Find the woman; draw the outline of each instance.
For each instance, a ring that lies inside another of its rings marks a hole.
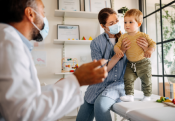
[[[124,80],[123,78],[125,71],[127,60],[125,55],[122,57],[117,57],[114,52],[113,48],[115,44],[118,40],[121,35],[120,26],[118,18],[116,13],[113,9],[109,8],[104,8],[99,12],[98,19],[101,26],[105,31],[104,33],[100,35],[92,41],[90,46],[91,48],[91,54],[93,61],[94,59],[98,60],[103,58],[110,61],[107,63],[108,77],[103,81],[105,82],[89,86],[85,94],[84,103],[80,108],[76,121],[93,121],[93,120],[95,116],[96,121],[112,121],[110,113],[111,106],[116,103],[120,101],[120,97],[125,95],[124,86]],[[144,38],[140,38],[138,41],[138,45],[144,49],[144,50],[147,49],[148,44],[146,40]],[[122,47],[122,51],[125,53],[126,50],[130,48],[130,41],[126,39],[123,42]]]

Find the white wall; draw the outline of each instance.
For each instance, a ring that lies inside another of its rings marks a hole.
[[[134,8],[138,9],[139,8],[138,5],[138,0],[121,0],[123,1],[119,0],[114,0],[114,10],[116,10],[116,11],[122,7],[126,7],[125,6],[130,9]]]

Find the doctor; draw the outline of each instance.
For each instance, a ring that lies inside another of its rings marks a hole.
[[[60,81],[53,85],[49,85],[45,87],[41,87],[38,79],[37,74],[30,52],[32,50],[32,46],[30,45],[29,40],[43,41],[47,35],[49,31],[48,21],[44,15],[44,6],[41,0],[0,0],[0,9],[1,13],[0,18],[0,120],[4,119],[7,121],[51,121],[56,120],[60,118],[82,104],[83,100],[80,93],[80,86],[86,85],[90,85],[102,82],[107,76],[107,71],[106,67],[98,68],[100,66],[104,64],[104,60],[96,61],[83,65],[77,69],[75,73],[67,78]]]

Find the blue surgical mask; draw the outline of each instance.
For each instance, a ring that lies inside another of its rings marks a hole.
[[[108,27],[110,31],[108,32],[111,34],[116,34],[120,32],[121,30],[121,26],[119,22],[113,25]]]
[[[44,24],[44,28],[41,30],[32,22],[33,25],[39,30],[40,34],[41,34],[42,40],[41,39],[41,38],[38,38],[42,41],[43,40],[46,38],[49,32],[49,24],[47,19],[45,16],[44,18],[38,13],[34,10],[33,11],[40,16],[43,20]],[[37,40],[36,39],[36,41],[37,41]]]

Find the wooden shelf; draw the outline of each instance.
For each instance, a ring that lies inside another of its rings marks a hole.
[[[63,44],[76,45],[90,45],[91,41],[92,40],[60,40],[56,39],[55,38],[54,43],[59,44]]]
[[[55,10],[55,17],[63,17],[78,18],[82,18],[97,19],[98,17],[98,13],[87,12],[83,11],[69,11],[59,10]]]
[[[55,75],[70,75],[74,73],[66,72],[68,73],[55,73]]]

